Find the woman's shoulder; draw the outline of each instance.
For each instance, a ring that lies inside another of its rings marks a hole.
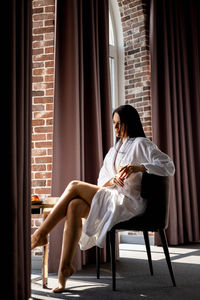
[[[133,138],[134,143],[137,144],[152,144],[151,140],[145,137],[135,137],[137,138]]]
[[[151,147],[155,147],[155,145],[149,138],[143,137],[138,137],[134,139],[134,146],[137,147],[147,148]]]

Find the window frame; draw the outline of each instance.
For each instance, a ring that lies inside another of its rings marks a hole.
[[[114,45],[109,45],[109,57],[113,60],[114,74],[111,74],[111,78],[112,100],[112,109],[113,109],[120,105],[124,104],[125,100],[124,77],[124,55],[123,38],[123,34],[120,13],[118,4],[116,0],[109,0],[109,12],[111,19],[114,37]],[[112,77],[112,76],[114,76],[114,81]]]

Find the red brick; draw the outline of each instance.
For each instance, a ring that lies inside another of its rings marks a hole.
[[[39,76],[32,76],[32,83],[44,82],[43,81],[43,77]]]
[[[51,61],[46,61],[45,64],[45,68],[55,67],[54,66],[54,61],[53,60]]]
[[[47,136],[47,140],[53,140],[53,133],[48,133]],[[53,120],[52,119],[52,121],[53,121]]]
[[[34,99],[33,97],[34,104],[43,103],[47,104],[48,103],[53,103],[53,97],[35,97]]]
[[[54,107],[54,105],[52,104],[47,104],[46,107],[47,112],[49,110],[53,111]],[[46,124],[49,125],[51,124]]]
[[[54,76],[52,75],[47,75],[49,76],[45,76],[45,82],[53,82],[54,80]]]
[[[40,8],[34,8],[33,7],[32,12],[33,16],[35,14],[43,13],[43,8],[42,7]]]
[[[52,89],[48,89],[50,90],[46,90],[46,96],[53,96],[54,94],[54,90]]]
[[[48,156],[49,155],[53,155],[53,149],[47,149]]]
[[[50,141],[46,142],[36,142],[35,145],[36,148],[52,148],[53,145],[52,142],[48,142]]]
[[[52,174],[51,172],[40,172],[35,174],[35,179],[44,179],[51,178]]]
[[[45,157],[36,157],[35,159],[36,163],[40,163],[38,164],[45,163],[52,163],[52,157],[47,157],[49,156]]]
[[[46,70],[44,69],[33,69],[33,75],[42,75],[46,74]]]
[[[49,68],[46,70],[46,74],[54,74],[54,68]]]
[[[33,37],[32,35],[32,39],[33,43],[35,41],[42,41],[43,39],[43,35],[34,35]]]
[[[46,33],[44,36],[45,41],[46,40],[50,40],[54,39],[54,32],[50,33]]]
[[[53,26],[54,24],[54,20],[53,19],[51,20],[46,20],[45,22],[45,26]]]
[[[40,126],[41,124],[41,126],[45,124],[45,121],[41,119],[37,120],[32,120],[32,124],[33,128],[35,126]]]
[[[46,181],[44,180],[32,180],[32,186],[35,187],[44,187],[46,185]]]
[[[54,5],[55,1],[54,3],[54,0],[34,0],[33,3],[33,7],[39,7],[51,5]]]
[[[45,171],[46,169],[46,165],[32,165],[32,171]]]
[[[52,40],[48,40],[50,41],[37,41],[33,43],[33,49],[42,48],[52,46],[54,45],[54,41]]]
[[[51,186],[52,185],[52,181],[53,180],[49,179],[47,181],[47,186]]]
[[[36,61],[45,61],[54,60],[54,55],[52,54],[47,54],[45,55],[37,55],[33,56],[33,60]]]
[[[42,14],[33,15],[33,21],[45,20],[52,19],[52,15],[50,14],[44,14],[46,13]]]
[[[34,105],[33,103],[32,107],[32,111],[44,111],[45,108],[44,105]]]
[[[49,118],[53,118],[53,112],[34,112],[34,119],[40,119],[43,118],[41,119]]]
[[[55,12],[55,6],[47,6],[49,7],[45,7],[45,12]]]
[[[46,139],[46,135],[44,134],[32,134],[32,141],[45,141]]]
[[[33,28],[35,28],[39,27],[39,28],[43,26],[43,21],[39,21],[37,22],[33,22]]]
[[[45,165],[47,166],[47,171],[52,171],[52,164]]]
[[[42,156],[47,155],[47,150],[45,149],[33,149],[32,152],[32,156]]]
[[[54,47],[46,47],[45,50],[45,54],[52,53],[54,53]]]
[[[33,29],[33,34],[36,34],[34,35],[39,34],[54,32],[54,28],[52,25],[51,27],[37,28]]]
[[[52,126],[40,126],[42,127],[37,127],[35,128],[35,132],[40,133],[49,133],[53,131],[53,130]]]
[[[44,68],[44,62],[33,62],[32,66],[33,70],[39,68]]]
[[[53,83],[34,83],[33,86],[34,89],[37,90],[43,90],[53,88]]]

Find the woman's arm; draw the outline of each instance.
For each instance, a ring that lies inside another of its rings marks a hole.
[[[104,185],[104,187],[107,187],[115,185],[122,187],[124,186],[124,180],[128,178],[132,173],[143,172],[141,173],[146,172],[146,168],[142,164],[134,165],[127,164],[129,165],[124,166],[120,168],[118,174],[112,178],[107,182]]]
[[[137,156],[141,164],[143,164],[146,169],[147,174],[148,173],[153,174],[160,176],[173,176],[175,171],[174,163],[173,162],[167,154],[162,152],[154,143],[147,139],[142,138],[144,139],[138,139],[137,142],[135,150],[136,150]]]

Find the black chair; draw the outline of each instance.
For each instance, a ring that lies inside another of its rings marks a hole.
[[[165,255],[167,263],[173,286],[176,286],[175,278],[174,276],[170,258],[169,254],[167,241],[165,231],[168,225],[169,207],[169,194],[170,178],[168,177],[158,176],[146,173],[144,173],[142,178],[141,189],[141,196],[147,200],[147,206],[145,212],[141,215],[134,217],[127,221],[116,224],[108,233],[109,238],[111,262],[112,270],[112,286],[113,290],[116,290],[116,269],[115,246],[115,234],[117,230],[124,230],[143,231],[144,238],[146,247],[150,271],[151,275],[153,275],[153,269],[151,255],[151,251],[149,242],[148,231],[154,232],[158,232],[161,240]],[[100,248],[96,246],[96,258],[97,278],[101,277],[100,276]]]

